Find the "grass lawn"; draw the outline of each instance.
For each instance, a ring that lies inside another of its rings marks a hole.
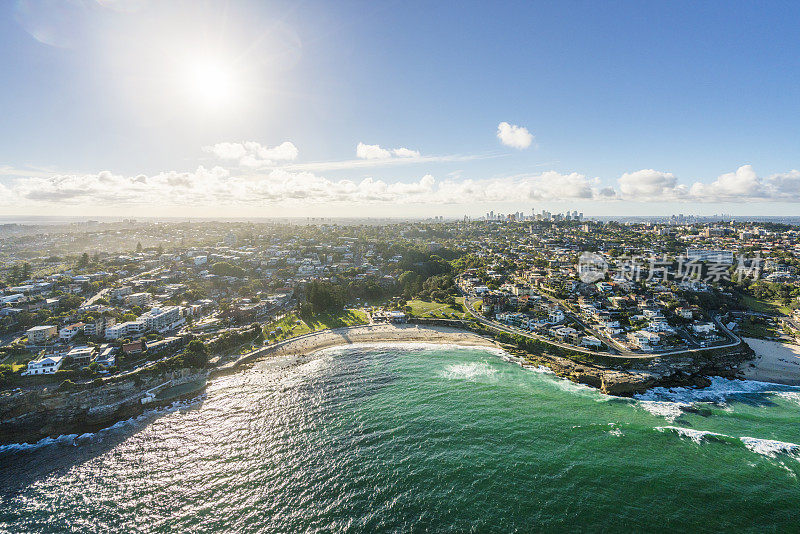
[[[778,329],[770,325],[760,323],[754,323],[749,319],[745,319],[742,323],[740,331],[738,333],[742,336],[760,338],[769,338],[780,335],[780,333]]]
[[[781,314],[790,315],[791,311],[788,307],[781,304],[780,302],[757,299],[749,295],[742,295],[742,302],[751,310],[758,313],[775,314]]]
[[[290,314],[278,321],[266,325],[264,330],[267,337],[271,331],[281,328],[282,332],[272,339],[278,341],[325,329],[359,325],[368,323],[368,319],[366,313],[360,310],[348,310],[338,312],[318,314],[306,321],[302,319],[294,313]]]
[[[449,305],[437,302],[426,301],[415,299],[408,302],[407,305],[411,307],[411,314],[418,317],[447,318],[452,318],[453,313],[458,318],[463,318],[465,314],[463,306],[463,298],[459,297],[454,306]]]
[[[14,372],[20,371],[27,367],[27,363],[33,359],[34,359],[35,355],[27,352],[26,353],[8,356],[0,362],[0,364],[8,364],[12,365]]]

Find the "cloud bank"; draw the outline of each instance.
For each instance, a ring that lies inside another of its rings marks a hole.
[[[618,180],[620,190],[619,195],[621,199],[635,201],[668,201],[681,200],[697,202],[733,203],[763,201],[800,202],[800,171],[794,170],[765,177],[759,177],[751,165],[743,165],[733,172],[722,174],[710,183],[696,182],[689,186],[679,183],[672,173],[646,169],[623,174]]]
[[[166,171],[151,175],[126,176],[107,171],[94,174],[52,173],[41,169],[21,170],[0,164],[0,205],[20,207],[63,206],[102,206],[145,205],[171,207],[235,205],[361,203],[424,204],[452,204],[471,205],[494,202],[577,201],[681,202],[800,202],[800,170],[760,177],[751,165],[744,165],[709,182],[682,183],[672,172],[648,169],[626,172],[617,178],[615,186],[602,183],[600,179],[577,173],[546,172],[482,179],[461,179],[462,172],[450,173],[441,180],[426,172],[416,174],[417,178],[391,181],[374,176],[358,179],[334,179],[324,176],[325,172],[409,163],[424,164],[475,159],[483,156],[422,156],[420,152],[403,147],[391,149],[359,142],[356,148],[357,159],[348,161],[297,163],[299,149],[289,140],[273,147],[248,140],[244,142],[223,142],[203,147],[203,151],[218,160],[218,164],[198,166],[193,172]],[[508,141],[519,147],[531,145],[532,137],[524,128],[501,123],[497,136],[508,134]]]

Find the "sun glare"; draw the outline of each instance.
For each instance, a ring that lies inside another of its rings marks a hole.
[[[229,108],[233,105],[236,95],[235,81],[232,71],[224,62],[214,59],[202,59],[190,63],[186,78],[187,90],[191,98],[199,105],[208,109],[224,109]]]

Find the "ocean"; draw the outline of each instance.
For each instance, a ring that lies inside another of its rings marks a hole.
[[[410,344],[406,345],[357,345],[328,349],[309,356],[277,358],[259,363],[252,369],[214,381],[201,398],[152,412],[96,433],[44,441],[32,446],[6,446],[0,449],[0,532],[116,531],[167,532],[408,532],[653,531],[676,530],[779,532],[797,531],[800,487],[800,388],[718,378],[706,389],[655,389],[636,399],[615,398],[559,378],[544,369],[522,368],[501,352],[492,349]]]

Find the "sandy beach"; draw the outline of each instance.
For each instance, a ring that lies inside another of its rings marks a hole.
[[[410,325],[376,324],[328,330],[304,335],[268,346],[243,356],[234,363],[226,365],[225,368],[235,368],[243,364],[255,361],[264,357],[308,354],[328,347],[358,343],[390,343],[408,342],[450,344],[469,346],[492,347],[496,348],[501,346],[494,341],[469,332],[444,326]]]
[[[800,345],[789,344],[752,338],[743,338],[756,354],[756,358],[750,362],[745,362],[741,368],[742,375],[744,379],[791,385],[800,385]]]

